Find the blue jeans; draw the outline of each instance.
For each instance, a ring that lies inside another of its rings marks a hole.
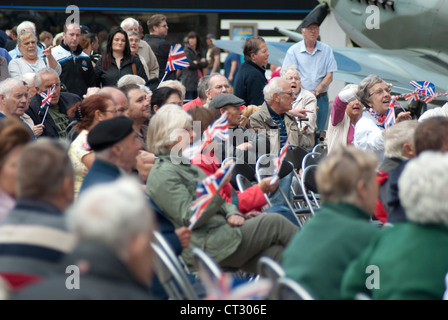
[[[326,125],[329,112],[329,101],[328,94],[317,99],[317,107],[318,105],[319,109],[317,112],[317,130],[322,131],[327,129],[327,125]]]

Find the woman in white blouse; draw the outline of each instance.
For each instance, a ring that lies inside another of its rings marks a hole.
[[[62,70],[60,65],[51,54],[52,46],[42,51],[44,57],[42,58],[37,56],[37,38],[33,32],[26,31],[18,36],[18,47],[22,55],[22,57],[11,60],[8,66],[10,76],[19,80],[23,74],[31,72],[35,73],[40,70],[49,67],[55,70],[60,75]]]

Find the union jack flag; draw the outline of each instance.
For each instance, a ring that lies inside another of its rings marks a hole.
[[[41,115],[41,113],[44,109],[50,105],[51,99],[52,101],[54,91],[56,86],[54,84],[52,87],[40,93],[41,98],[42,96],[42,101],[39,112],[38,114]]]
[[[188,67],[190,65],[181,45],[180,44],[176,44],[172,46],[171,47],[166,67],[165,72],[168,72]]]
[[[384,122],[384,128],[386,129],[392,126],[395,122],[395,110],[394,105],[396,104],[394,104],[388,109]]]
[[[416,88],[415,92],[418,94],[426,96],[434,96],[435,94],[435,88],[434,84],[428,81],[411,81],[410,84]]]
[[[202,181],[198,183],[196,190],[196,199],[189,208],[194,212],[190,219],[190,224],[189,228],[192,229],[202,215],[205,209],[215,194],[219,192],[223,185],[223,181],[230,173],[231,175],[234,165],[229,165],[219,169],[213,174],[207,177]]]

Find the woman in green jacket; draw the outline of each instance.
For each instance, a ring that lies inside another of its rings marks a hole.
[[[262,256],[269,256],[279,261],[283,250],[298,228],[281,215],[264,215],[246,220],[244,215],[240,213],[235,205],[228,203],[217,193],[206,208],[203,214],[193,228],[189,246],[183,250],[182,255],[185,261],[189,266],[193,266],[192,248],[197,247],[202,249],[214,259],[221,267],[238,268],[250,273],[257,273],[257,260]],[[182,157],[181,152],[184,148],[190,145],[194,136],[191,116],[176,105],[166,105],[151,119],[148,130],[148,149],[157,156],[154,166],[149,175],[147,182],[147,192],[150,197],[173,224],[177,228],[190,225],[189,219],[194,214],[190,208],[192,203],[196,198],[196,187],[206,176],[200,168],[190,164],[189,160]]]

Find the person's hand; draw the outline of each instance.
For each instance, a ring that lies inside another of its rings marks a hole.
[[[184,226],[174,230],[179,240],[182,247],[182,248],[186,248],[189,246],[189,242],[191,237],[192,230]]]
[[[49,46],[49,47],[43,50],[42,53],[43,54],[48,58],[51,54],[51,49],[55,46]]]
[[[409,111],[407,112],[402,112],[398,114],[395,122],[397,123],[403,121],[408,120],[412,120],[412,117]]]
[[[93,95],[97,93],[100,89],[99,87],[89,87],[87,90],[87,92],[84,96],[83,94],[83,98],[86,98]]]
[[[36,138],[42,135],[43,133],[43,131],[45,127],[43,124],[37,124],[39,125],[35,125],[32,130],[34,135]]]
[[[264,215],[266,214],[265,212],[257,211],[252,211],[246,214],[247,219],[248,218],[254,218],[258,216]]]
[[[244,151],[252,149],[253,146],[252,145],[250,142],[247,142],[243,143],[237,146],[236,149],[238,149]]]
[[[234,214],[235,215],[231,215],[227,220],[228,224],[233,227],[242,226],[244,224],[245,220],[245,218],[241,216]]]
[[[277,189],[278,185],[278,179],[277,182],[271,185],[271,183],[272,177],[266,177],[259,182],[258,185],[263,192],[265,193],[269,193],[273,192]]]
[[[288,113],[299,118],[300,119],[306,118],[308,113],[315,113],[311,110],[303,109],[293,109],[288,112]]]

